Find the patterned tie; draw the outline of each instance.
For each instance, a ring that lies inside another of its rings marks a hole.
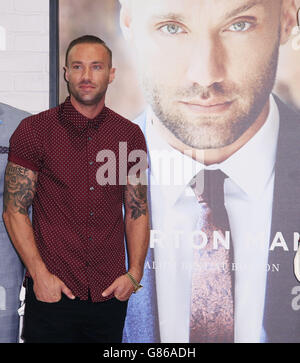
[[[199,203],[200,215],[197,227],[197,230],[202,232],[198,236],[198,240],[194,240],[193,259],[192,285],[191,302],[190,327],[190,342],[205,343],[213,342],[226,343],[233,342],[234,336],[233,303],[231,264],[232,258],[231,253],[233,248],[225,247],[219,242],[214,241],[214,234],[216,239],[221,238],[225,241],[225,232],[230,234],[228,218],[224,204],[224,180],[226,176],[222,171],[218,170],[201,171],[191,182],[190,185],[194,192]],[[205,245],[206,238],[207,236],[207,244]]]

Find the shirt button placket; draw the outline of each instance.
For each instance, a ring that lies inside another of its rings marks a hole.
[[[91,157],[92,153],[93,155],[93,150],[91,142],[94,138],[90,135],[87,135],[87,153],[88,175],[88,186],[89,190],[88,197],[88,210],[87,208],[88,215],[88,219],[87,242],[87,246],[86,261],[85,265],[87,269],[88,286],[89,285],[90,287],[90,274],[89,270],[90,264],[90,257],[91,245],[93,241],[93,232],[92,227],[90,221],[92,211],[95,197],[94,194],[95,190],[93,174],[94,172],[94,168],[90,168],[92,167],[94,163]]]

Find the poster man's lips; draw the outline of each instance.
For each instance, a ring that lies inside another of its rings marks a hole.
[[[186,106],[190,109],[196,112],[213,113],[223,112],[228,109],[233,102],[234,101],[211,101],[204,103],[206,102],[192,101],[181,101],[180,103]]]

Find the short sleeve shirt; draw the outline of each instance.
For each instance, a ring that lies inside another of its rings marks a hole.
[[[126,272],[125,256],[123,207],[126,178],[141,159],[134,156],[147,155],[146,145],[144,135],[138,126],[106,107],[101,112],[95,119],[88,119],[74,108],[69,97],[65,102],[57,107],[25,119],[21,123],[11,138],[8,160],[23,167],[38,172],[38,180],[33,205],[33,228],[36,243],[42,258],[50,272],[56,275],[70,288],[74,295],[82,299],[87,299],[89,291],[93,301],[105,301],[113,296],[102,297],[102,292],[118,277]],[[142,162],[144,170],[148,167]]]

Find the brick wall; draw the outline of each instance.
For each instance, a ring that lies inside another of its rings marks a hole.
[[[0,0],[0,102],[6,103],[18,108],[34,113],[47,109],[49,106],[49,0]],[[2,51],[4,44],[6,49]]]

